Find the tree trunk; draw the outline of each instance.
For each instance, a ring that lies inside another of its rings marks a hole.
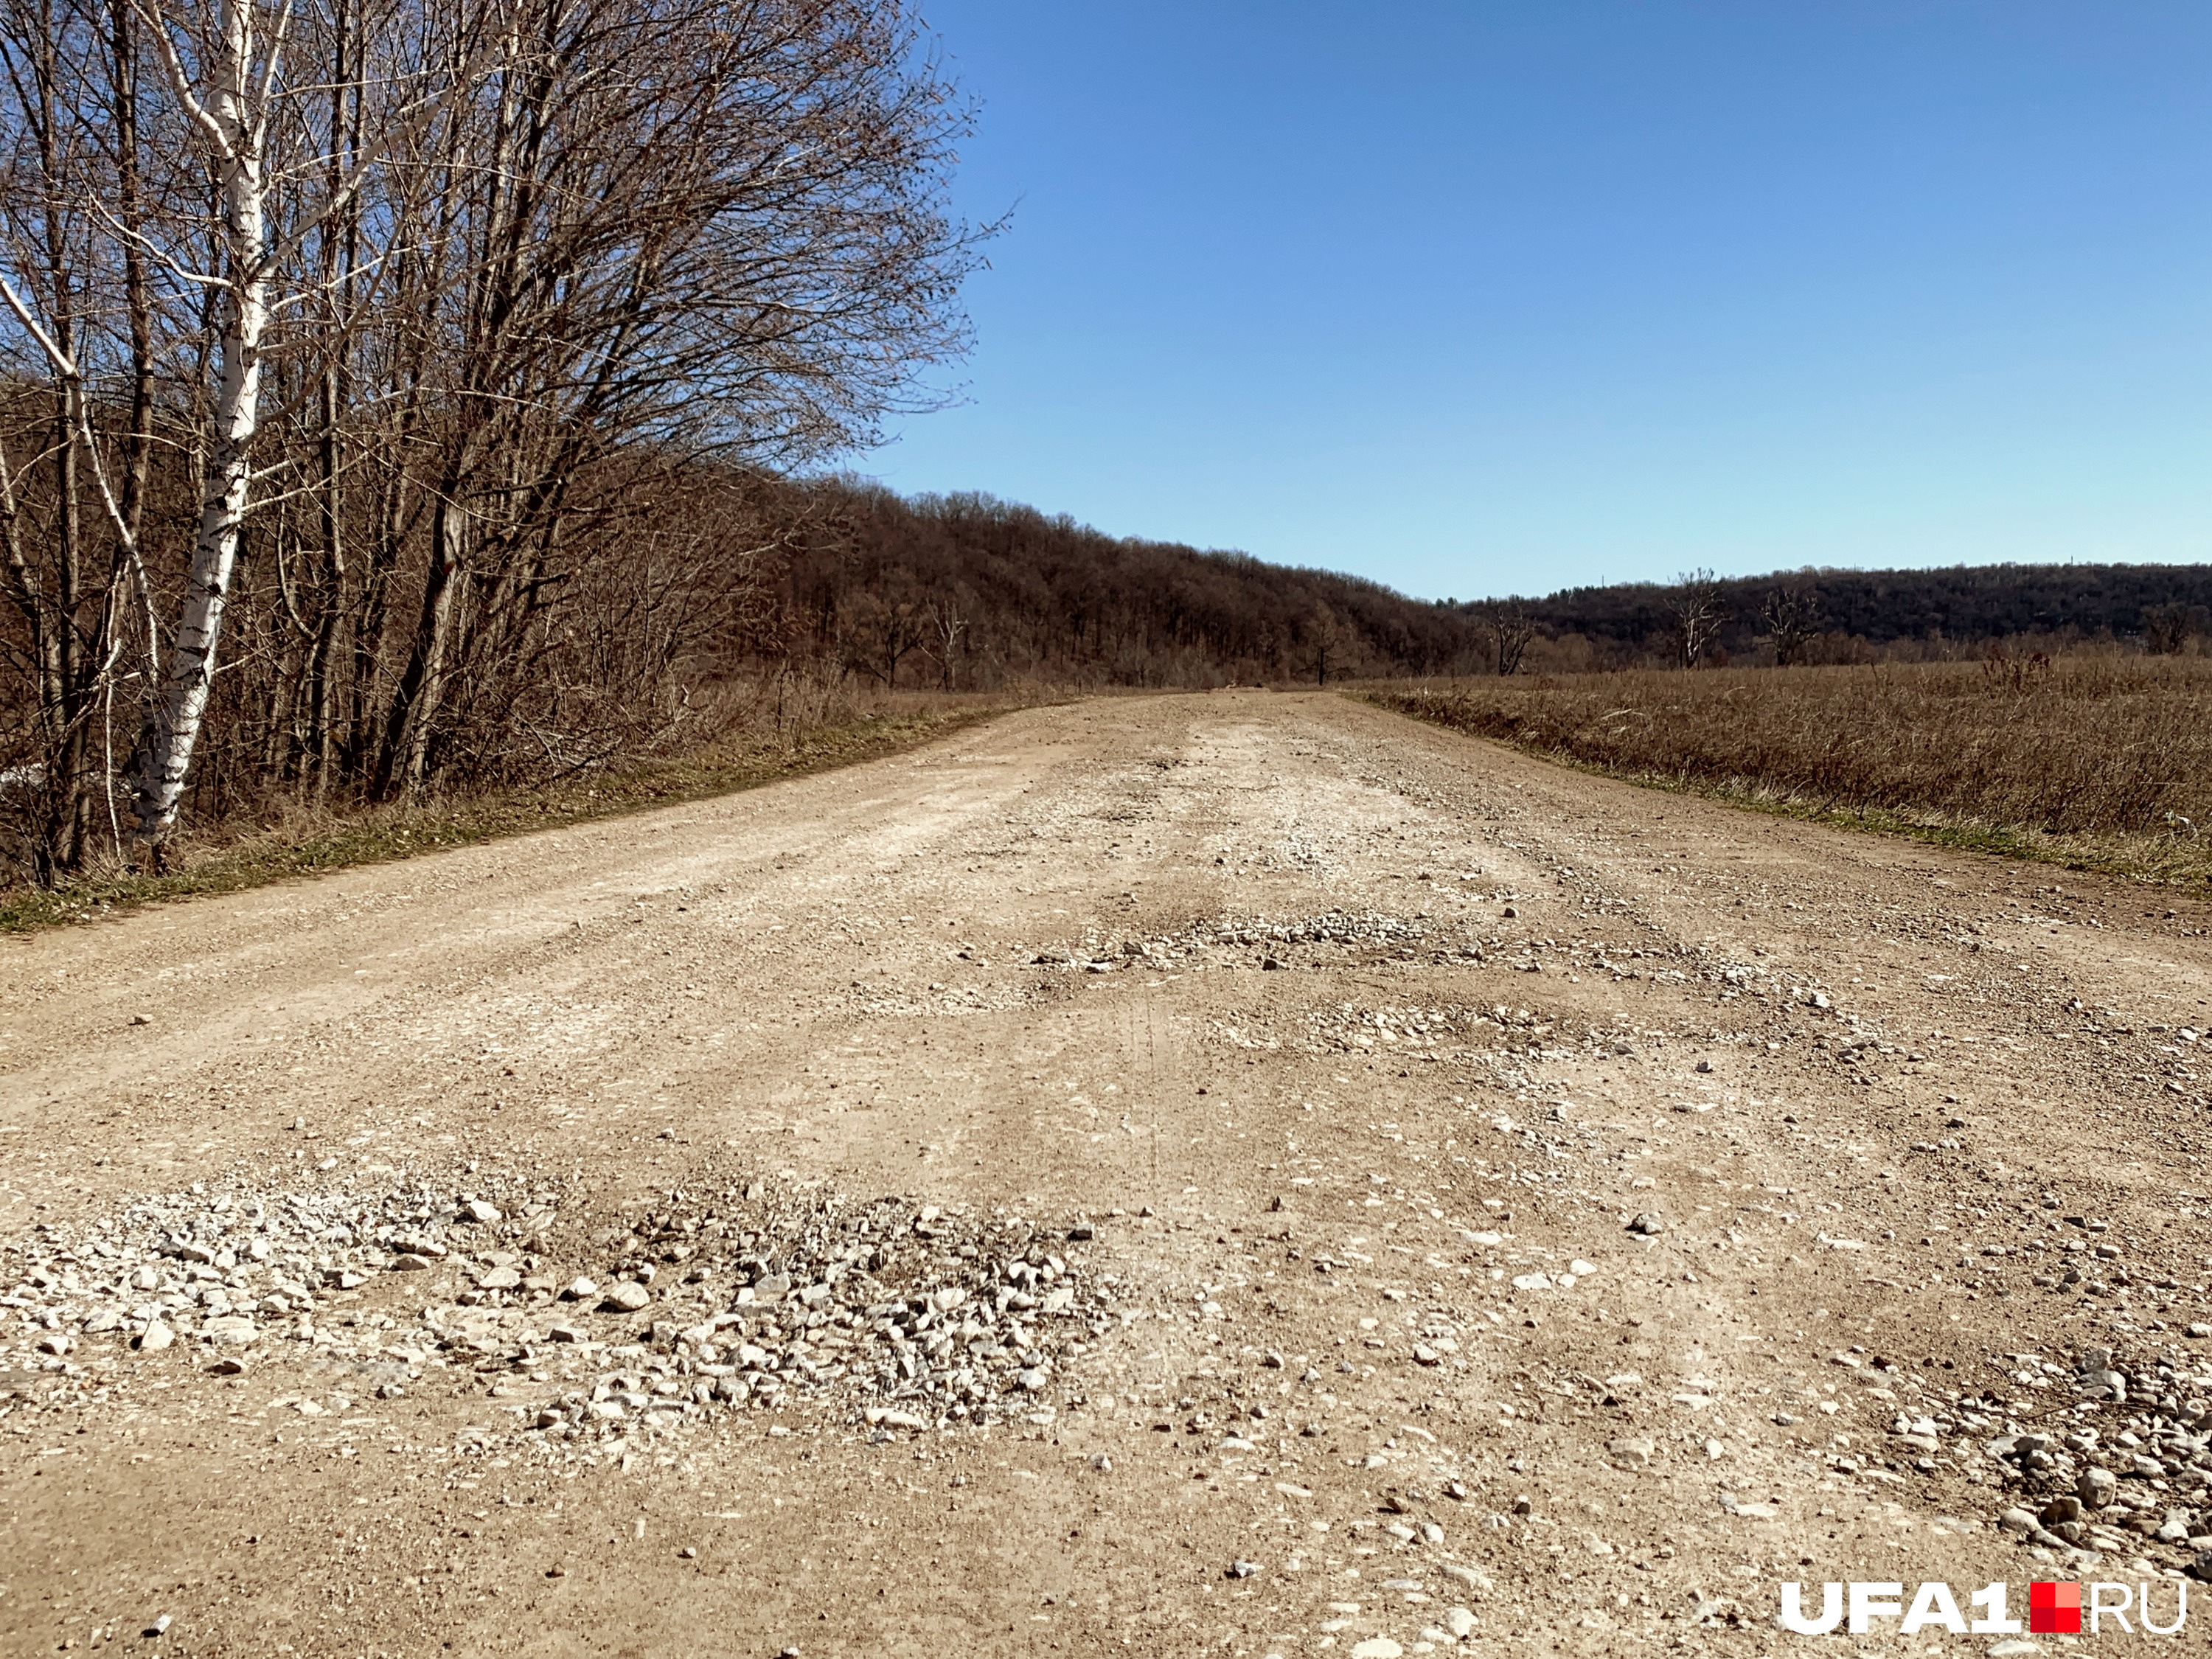
[[[258,427],[261,345],[267,325],[264,184],[251,100],[252,51],[250,8],[229,0],[211,115],[224,143],[220,164],[228,280],[224,294],[210,446],[203,502],[179,621],[156,696],[151,744],[134,805],[138,838],[158,848],[172,831],[210,695],[220,636],[251,489],[251,452]]]

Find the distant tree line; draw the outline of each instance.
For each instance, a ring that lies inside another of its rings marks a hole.
[[[1717,580],[1709,572],[1687,573],[1673,583],[1574,588],[1516,604],[1552,649],[1540,654],[1545,666],[1591,669],[1709,663],[1790,664],[1972,654],[2001,641],[2061,649],[2100,642],[2166,655],[2191,649],[2212,632],[2212,566],[2109,565],[2002,565],[1919,570],[1852,571],[1808,568],[1761,577]]]

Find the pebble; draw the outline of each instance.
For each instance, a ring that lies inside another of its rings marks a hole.
[[[1349,1650],[1350,1659],[1401,1659],[1404,1650],[1397,1642],[1388,1638],[1376,1637],[1355,1644]]]
[[[605,1310],[625,1313],[639,1311],[647,1306],[651,1299],[650,1291],[643,1285],[632,1280],[617,1284],[608,1291],[600,1306]]]
[[[1665,1231],[1665,1223],[1657,1214],[1649,1212],[1638,1213],[1627,1224],[1627,1231],[1644,1236],[1657,1236]]]
[[[2076,1493],[2081,1504],[2088,1509],[2101,1509],[2110,1504],[2118,1490],[2118,1478],[2108,1470],[2093,1468],[2083,1470],[2076,1481]]]

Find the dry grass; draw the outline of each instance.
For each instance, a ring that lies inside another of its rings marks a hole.
[[[853,712],[781,735],[756,727],[691,754],[611,771],[547,787],[485,793],[438,801],[335,812],[293,806],[246,832],[187,846],[166,875],[112,871],[60,889],[0,888],[0,934],[94,921],[152,902],[250,889],[276,882],[711,797],[893,754],[951,733],[1018,704],[1016,699],[900,694],[865,712]]]
[[[1775,810],[2131,876],[2200,885],[2212,878],[2212,659],[2088,656],[1987,662],[1689,672],[1641,672],[1376,688],[1368,696],[1412,716],[1649,784],[1698,791]]]

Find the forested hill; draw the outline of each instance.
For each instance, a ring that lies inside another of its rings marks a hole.
[[[1330,572],[1268,564],[1241,552],[1204,551],[1180,544],[1114,538],[1070,520],[975,494],[908,498],[848,479],[802,486],[804,520],[786,543],[773,628],[781,649],[833,659],[882,684],[981,689],[1026,678],[1133,686],[1186,686],[1482,671],[1480,620],[1463,606],[1414,600],[1375,582]]]
[[[787,537],[773,625],[779,648],[832,659],[880,684],[983,688],[1030,677],[1141,687],[1495,672],[1501,636],[1527,634],[1523,670],[1599,668],[1678,660],[1683,586],[1641,584],[1563,590],[1543,599],[1473,603],[1418,601],[1364,580],[1171,543],[1116,538],[1059,516],[977,495],[907,498],[849,477],[797,486],[803,527]],[[2207,631],[2212,566],[2008,565],[1912,571],[1803,570],[1711,583],[1717,630],[1698,660],[1772,660],[1771,598],[1795,595],[1803,660],[1847,660],[1872,654],[1950,655],[2003,640],[2057,645],[2100,639],[2172,649]]]
[[[2174,631],[2203,634],[2212,600],[2212,566],[2072,564],[2061,566],[2006,564],[1918,570],[1864,571],[1809,569],[1715,582],[1725,615],[1717,644],[1732,656],[1756,655],[1770,629],[1761,614],[1778,589],[1810,596],[1816,626],[1834,649],[1847,642],[1881,647],[1911,641],[1931,647],[1984,645],[1991,641],[2045,636],[2059,642],[2108,637],[2130,643]],[[1677,587],[1654,583],[1567,589],[1528,603],[1528,611],[1546,636],[1578,635],[1613,653],[1653,650],[1674,635]]]

